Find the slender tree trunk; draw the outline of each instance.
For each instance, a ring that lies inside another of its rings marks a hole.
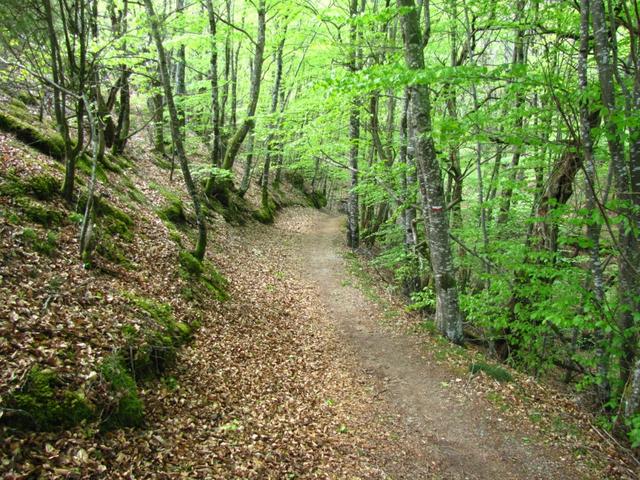
[[[251,177],[253,165],[254,151],[255,135],[255,131],[251,131],[249,138],[249,143],[247,147],[247,153],[246,160],[244,168],[243,176],[239,190],[238,191],[238,195],[243,198],[249,188],[250,184]]]
[[[237,130],[229,142],[225,155],[223,166],[224,169],[231,170],[238,152],[246,136],[255,125],[255,114],[259,97],[262,71],[265,42],[266,24],[266,11],[265,0],[259,0],[258,9],[258,34],[256,42],[250,91],[250,98],[246,116],[242,124]]]
[[[508,219],[514,187],[517,177],[518,168],[522,152],[521,146],[515,146],[508,172],[507,184],[503,187],[502,192],[497,223],[502,224],[506,223]],[[526,65],[526,45],[525,32],[522,27],[518,27],[514,44],[513,59],[512,64],[515,70],[516,67]],[[524,103],[525,97],[523,91],[518,91],[516,95],[515,109],[520,110]],[[521,131],[524,124],[524,116],[519,112],[515,122],[515,127],[517,131]],[[524,15],[526,0],[518,0],[517,5],[517,10],[520,16]]]
[[[185,44],[181,42],[178,46],[177,53],[177,57],[175,74],[176,78],[175,83],[175,90],[176,94],[175,98],[181,135],[182,135],[184,140],[186,132],[186,119],[184,106],[186,94],[186,49]],[[181,18],[185,17],[183,11],[185,7],[184,0],[176,0],[176,7],[177,15]]]
[[[351,103],[349,118],[349,140],[350,144],[349,153],[350,177],[350,188],[347,207],[348,219],[347,244],[350,248],[355,249],[359,247],[359,204],[358,193],[355,191],[358,184],[358,168],[359,140],[360,132],[359,103],[355,100]],[[350,18],[351,16],[350,36],[349,69],[353,72],[357,72],[357,50],[356,46],[357,38],[357,26],[354,18],[358,15],[358,0],[350,0]]]
[[[161,37],[159,20],[154,11],[153,7],[152,0],[144,0],[144,2],[149,19],[152,35],[157,48],[159,64],[164,93],[169,113],[171,132],[175,150],[178,157],[186,186],[193,203],[195,212],[198,229],[198,240],[194,251],[194,255],[198,260],[202,260],[205,254],[207,239],[207,230],[205,217],[201,205],[198,191],[191,175],[185,152],[182,135],[180,129],[180,123],[176,106],[174,102],[166,56]]]
[[[64,151],[65,173],[64,182],[62,190],[63,197],[67,202],[71,203],[73,199],[73,194],[75,174],[75,160],[72,150],[68,122],[66,116],[66,94],[58,87],[64,87],[64,75],[62,67],[61,56],[58,40],[53,21],[53,14],[50,0],[43,1],[48,32],[51,54],[50,62],[54,84],[53,89],[53,98],[55,115],[57,128],[64,142]]]
[[[271,214],[271,208],[269,202],[269,176],[271,160],[273,154],[274,140],[279,123],[279,119],[271,119],[270,131],[267,140],[267,151],[265,157],[261,187],[261,203],[263,212]],[[286,24],[281,39],[278,44],[275,55],[276,70],[274,76],[274,82],[270,112],[273,117],[278,110],[278,102],[280,98],[283,63],[283,53],[286,36]]]
[[[597,210],[596,185],[596,167],[593,150],[593,144],[589,111],[589,103],[586,99],[588,83],[589,25],[589,0],[580,0],[580,7],[581,20],[580,27],[580,45],[578,70],[580,89],[585,98],[580,104],[580,131],[585,179],[586,207],[592,216]],[[591,287],[597,307],[597,311],[603,313],[602,309],[605,296],[604,282],[600,252],[600,241],[601,227],[598,222],[590,220],[587,225],[587,237],[590,242],[590,255]],[[607,403],[610,395],[610,388],[608,376],[609,368],[609,358],[603,343],[605,339],[602,332],[596,332],[598,344],[596,348],[596,353],[598,360],[598,396],[601,404]]]
[[[218,73],[217,31],[216,15],[213,5],[212,0],[207,0],[206,5],[209,23],[211,40],[210,72],[211,94],[211,113],[213,129],[212,135],[211,154],[211,165],[219,167],[221,164],[221,132],[220,119],[221,121],[219,98]]]

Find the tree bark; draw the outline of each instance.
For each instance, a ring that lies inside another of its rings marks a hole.
[[[415,155],[421,189],[426,194],[425,203],[425,217],[431,262],[435,278],[436,300],[436,323],[441,332],[452,341],[458,343],[463,342],[462,319],[458,301],[458,292],[452,255],[449,240],[449,228],[446,209],[444,202],[443,182],[432,136],[431,110],[429,86],[424,84],[414,84],[407,87],[410,93],[410,112],[409,119],[415,134]],[[413,0],[397,0],[398,7],[402,9],[401,20],[404,36],[404,49],[406,64],[410,70],[421,70],[425,68],[423,49],[429,38],[423,38],[419,24],[418,14]],[[427,10],[430,5],[423,5]]]
[[[359,102],[354,99],[351,104],[349,118],[349,142],[350,188],[347,206],[348,221],[347,238],[347,244],[350,248],[355,249],[359,247],[359,203],[358,194],[356,190],[358,183],[358,169],[359,139],[360,133]],[[358,14],[358,0],[350,0],[350,16],[351,20],[350,31],[350,46],[348,67],[351,72],[355,73],[358,67],[357,62],[357,50],[356,46],[357,38],[357,26],[355,22],[355,18]]]
[[[640,203],[638,186],[633,184],[631,174],[640,170],[640,165],[627,164],[625,160],[624,147],[617,119],[621,113],[615,98],[614,70],[616,66],[611,62],[611,48],[604,7],[602,0],[590,0],[590,10],[593,29],[594,47],[600,85],[601,99],[605,109],[604,118],[608,145],[615,182],[617,200],[621,202],[619,210],[625,221],[620,222],[617,241],[619,270],[618,291],[620,305],[618,309],[618,324],[623,337],[622,348],[623,353],[620,364],[620,379],[623,384],[628,381],[636,352],[637,334],[630,334],[635,326],[634,313],[640,310],[638,295],[640,281],[637,268],[640,263],[640,257],[638,233],[638,213],[633,211]]]
[[[246,136],[255,124],[255,114],[258,102],[260,91],[266,31],[266,11],[265,0],[259,0],[258,9],[258,33],[256,42],[252,73],[251,77],[250,98],[245,119],[241,125],[230,140],[225,155],[223,164],[223,168],[230,171],[233,166],[235,159]]]
[[[169,117],[172,137],[176,154],[178,158],[187,190],[192,200],[194,207],[198,229],[198,240],[193,254],[199,260],[203,259],[206,251],[207,235],[206,221],[202,209],[198,191],[191,175],[185,152],[182,135],[180,129],[180,122],[173,96],[165,51],[162,42],[162,38],[160,32],[160,24],[153,8],[152,0],[144,0],[144,2],[149,20],[152,34],[157,50],[162,84],[169,113]]]
[[[211,165],[218,167],[221,165],[221,120],[219,96],[218,75],[217,29],[216,13],[214,9],[212,0],[207,0],[206,5],[209,23],[211,40],[210,72],[211,94],[211,113],[213,129],[211,147]]]

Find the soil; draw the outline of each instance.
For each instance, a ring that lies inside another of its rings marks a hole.
[[[344,280],[348,278],[342,250],[344,217],[329,215],[318,215],[312,227],[302,234],[292,253],[299,261],[303,273],[318,291],[330,328],[335,328],[344,349],[354,354],[358,368],[374,386],[374,395],[383,400],[383,407],[399,420],[400,434],[417,447],[419,454],[399,464],[386,465],[385,469],[390,478],[504,479],[550,479],[587,478],[588,472],[575,472],[565,456],[542,445],[532,443],[526,425],[512,425],[495,415],[494,406],[476,397],[456,395],[447,385],[452,379],[452,371],[434,362],[417,337],[401,332],[394,332],[386,325],[380,307],[365,296],[362,291]]]

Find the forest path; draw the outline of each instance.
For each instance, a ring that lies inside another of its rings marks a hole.
[[[421,478],[475,479],[550,479],[585,478],[569,470],[559,455],[542,446],[530,443],[525,431],[495,415],[495,408],[481,398],[457,395],[446,387],[452,379],[452,372],[430,360],[417,338],[407,333],[394,332],[384,324],[384,313],[379,305],[368,299],[361,290],[350,285],[342,250],[344,217],[324,215],[317,217],[316,223],[293,248],[298,250],[292,254],[300,259],[303,273],[319,292],[330,321],[334,324],[345,348],[353,352],[362,371],[374,384],[374,394],[382,398],[391,413],[395,415],[404,431],[401,435],[413,441],[421,454],[408,463],[394,465],[388,473],[394,478],[416,479]],[[428,464],[437,464],[438,474],[426,474]]]

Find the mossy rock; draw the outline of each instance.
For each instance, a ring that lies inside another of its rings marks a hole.
[[[126,369],[122,358],[118,354],[113,354],[107,358],[101,366],[100,371],[103,378],[108,383],[113,394],[113,403],[106,408],[102,419],[104,425],[107,429],[122,427],[140,427],[144,422],[144,405],[138,394],[137,385],[130,373]]]
[[[19,197],[15,201],[25,217],[32,222],[48,227],[62,224],[64,218],[62,214],[56,210],[47,207],[34,201],[33,201],[26,197]]]
[[[92,173],[92,159],[85,155],[78,158],[76,162],[76,169],[83,173],[88,177],[91,177]],[[100,182],[104,183],[108,183],[109,179],[101,163],[96,164],[96,179]]]
[[[201,262],[197,259],[189,252],[183,250],[179,254],[179,259],[182,276],[190,283],[182,289],[183,296],[190,301],[197,299],[202,293],[197,290],[200,285],[204,287],[207,295],[212,295],[217,301],[224,301],[228,299],[228,295],[227,291],[228,281],[215,268],[209,261]]]
[[[275,208],[271,208],[271,206],[265,208],[264,206],[253,212],[253,217],[259,222],[265,224],[269,224],[273,223],[274,219]]]
[[[229,297],[227,289],[228,289],[228,280],[221,274],[217,270],[211,263],[205,262],[204,272],[201,278],[204,285],[209,292],[219,301],[226,301]]]
[[[96,253],[97,253],[106,260],[114,264],[119,265],[127,269],[131,269],[133,267],[133,263],[127,258],[123,249],[109,237],[103,236],[98,242],[95,248]]]
[[[53,371],[35,367],[28,373],[24,386],[18,391],[10,395],[7,400],[9,407],[17,411],[17,415],[9,417],[7,422],[15,427],[22,428],[48,431],[71,427],[95,418],[95,409],[82,392],[77,392],[66,389]]]
[[[175,320],[172,306],[167,303],[159,302],[149,298],[139,296],[130,292],[125,293],[125,295],[133,304],[142,310],[151,318],[157,322],[160,326],[164,326],[166,327],[175,323]]]
[[[494,379],[500,382],[504,383],[513,381],[512,375],[506,370],[498,366],[488,364],[484,362],[474,362],[469,369],[472,374],[475,374],[479,372],[485,372],[489,376]]]
[[[134,222],[130,216],[120,209],[116,207],[106,200],[95,196],[93,204],[93,211],[95,216],[99,221],[99,223],[105,232],[112,236],[117,236],[129,243],[133,238],[133,233],[132,229]],[[83,214],[86,204],[87,198],[84,194],[78,201],[77,211]]]
[[[203,271],[203,266],[201,261],[197,259],[194,255],[187,251],[184,250],[179,252],[179,263],[182,269],[189,275],[197,277],[201,275]]]
[[[58,246],[58,236],[52,231],[47,232],[44,239],[41,238],[36,231],[30,228],[25,228],[22,233],[22,238],[24,242],[33,248],[37,252],[50,256],[54,253]]]
[[[26,91],[19,91],[16,98],[12,100],[12,104],[16,100],[22,103],[25,109],[27,105],[32,106],[38,106],[38,98],[30,93]]]
[[[325,208],[327,204],[327,199],[325,195],[321,192],[312,192],[310,193],[306,193],[306,197],[307,197],[309,201],[311,206],[317,209]]]
[[[0,183],[0,194],[11,196],[19,196],[26,195],[34,197],[37,199],[46,201],[51,200],[58,195],[61,189],[61,182],[51,175],[45,174],[40,174],[28,177],[21,178],[9,171],[4,177],[1,185]]]
[[[8,113],[0,110],[0,129],[16,135],[19,140],[41,152],[58,160],[63,160],[65,152],[64,141],[60,135],[56,134],[49,135],[41,130],[32,126],[26,121],[15,116]]]
[[[167,204],[160,208],[157,212],[158,216],[163,220],[177,226],[181,226],[187,224],[187,218],[185,212],[183,203],[181,199],[177,198],[174,198],[169,200]]]

